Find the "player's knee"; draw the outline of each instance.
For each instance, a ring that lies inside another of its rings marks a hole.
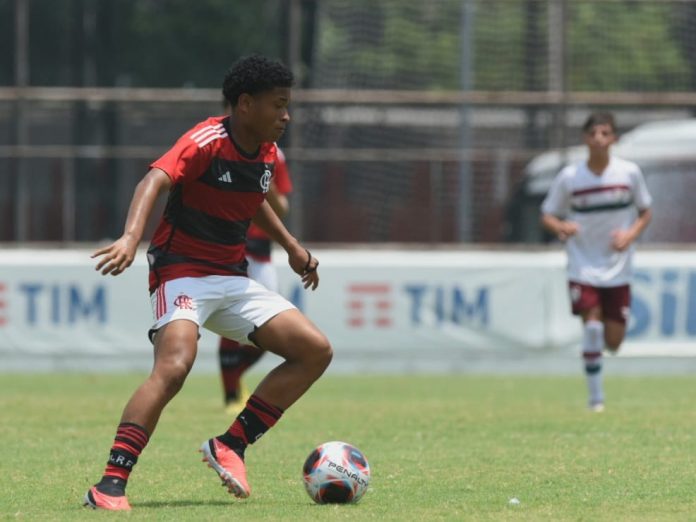
[[[321,364],[324,369],[328,367],[333,357],[333,350],[327,338],[322,336],[323,340],[319,344],[317,349]]]
[[[614,354],[618,352],[620,348],[621,343],[620,341],[618,342],[612,343],[608,342],[606,343],[606,347],[608,351]]]
[[[187,377],[191,367],[182,361],[178,361],[168,366],[165,378],[165,382],[168,395],[176,395],[183,385]]]
[[[321,333],[318,332],[313,335],[309,344],[310,348],[308,355],[312,365],[322,371],[328,367],[333,357],[333,350],[327,338]]]
[[[163,394],[171,398],[179,392],[183,385],[193,365],[183,358],[177,358],[168,361],[164,364],[160,365],[157,372],[163,387]]]
[[[623,340],[623,336],[605,336],[605,345],[608,351],[612,353],[618,352]]]

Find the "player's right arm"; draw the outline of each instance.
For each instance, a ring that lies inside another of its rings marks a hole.
[[[171,188],[173,184],[194,180],[204,171],[210,160],[213,140],[227,136],[219,122],[213,118],[199,124],[185,133],[164,155],[151,164],[151,169],[137,186],[130,205],[123,235],[112,244],[95,252],[92,257],[102,256],[95,269],[101,270],[103,275],[118,275],[131,265],[148,219],[159,194]]]
[[[570,237],[576,234],[579,230],[577,223],[563,220],[551,214],[542,214],[541,222],[544,227],[553,234],[557,236],[560,241],[565,241]]]
[[[113,243],[94,252],[91,257],[96,258],[102,256],[95,269],[105,275],[110,274],[115,276],[121,273],[132,264],[147,222],[158,196],[163,192],[170,189],[172,185],[172,180],[164,171],[158,168],[152,168],[136,187],[129,209],[123,235]]]
[[[565,220],[560,217],[566,215],[570,209],[570,193],[568,187],[568,178],[571,172],[567,167],[555,179],[541,207],[541,222],[542,226],[563,241],[576,234],[579,230],[577,223]]]

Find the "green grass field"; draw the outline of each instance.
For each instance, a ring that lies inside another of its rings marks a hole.
[[[608,409],[600,415],[584,410],[585,393],[582,378],[452,376],[414,377],[325,377],[284,417],[277,427],[246,452],[253,497],[241,502],[228,495],[213,472],[200,462],[197,448],[204,439],[224,431],[229,423],[222,410],[218,380],[212,376],[193,376],[165,412],[155,434],[132,475],[128,492],[133,509],[128,519],[183,520],[677,520],[696,519],[696,381],[691,378],[608,378]],[[143,376],[27,375],[0,375],[0,464],[0,517],[9,520],[61,520],[112,519],[125,515],[82,509],[80,502],[85,490],[100,477],[122,405]],[[363,449],[374,472],[370,489],[359,505],[315,506],[305,492],[300,479],[302,462],[315,444],[333,439],[346,440]],[[511,497],[521,499],[518,506],[508,504]]]

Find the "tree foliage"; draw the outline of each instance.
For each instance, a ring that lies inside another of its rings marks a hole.
[[[433,0],[425,2],[398,0],[316,0],[317,24],[313,40],[311,80],[315,87],[415,89],[459,89],[462,76],[462,45],[471,45],[470,73],[475,90],[515,90],[544,89],[548,84],[548,35],[548,0]],[[30,76],[32,85],[80,85],[84,84],[150,86],[218,86],[222,72],[239,56],[256,52],[287,59],[288,1],[261,0],[234,3],[228,0],[69,0],[30,0]],[[692,30],[696,17],[696,3],[628,0],[568,2],[567,45],[567,77],[569,90],[615,91],[689,90],[696,84],[696,33]],[[0,53],[0,84],[12,84],[14,72],[14,0],[0,0],[0,44],[6,52]],[[463,7],[467,1],[473,8],[472,35],[462,35]],[[94,31],[85,30],[85,14],[95,17]],[[91,64],[94,75],[84,74]]]
[[[581,91],[638,91],[683,90],[688,86],[689,67],[670,22],[670,14],[674,6],[666,3],[616,2],[594,3],[572,3],[569,30],[569,83],[571,89]]]
[[[186,86],[217,87],[225,70],[240,56],[255,52],[283,59],[286,24],[283,3],[275,0],[256,0],[252,2],[231,2],[227,0],[83,0],[30,0],[30,76],[32,85],[80,85],[85,83],[84,69],[93,63],[97,85],[167,86],[172,87]],[[7,85],[13,83],[14,30],[1,31],[0,41],[6,43],[11,52],[0,53],[0,82]],[[14,20],[14,1],[0,0],[0,28],[5,27]],[[93,30],[88,29],[90,16],[94,19]]]
[[[480,90],[527,90],[533,85],[544,89],[548,83],[548,31],[564,29],[548,26],[548,0],[469,0],[473,8],[473,34],[462,43],[463,7],[467,0],[436,0],[429,2],[322,0],[320,15],[320,31],[317,48],[319,70],[315,77],[315,84],[326,86],[457,89],[461,87],[462,45],[471,44],[473,87]],[[694,65],[688,51],[695,46],[688,41],[696,39],[693,31],[677,30],[674,23],[681,5],[664,2],[627,0],[612,2],[568,2],[566,35],[567,55],[566,71],[569,90],[681,90],[689,87]],[[544,77],[531,83],[529,71]],[[535,19],[528,16],[534,7]]]

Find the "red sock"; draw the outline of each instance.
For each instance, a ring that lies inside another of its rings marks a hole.
[[[225,434],[217,437],[218,440],[234,450],[243,457],[244,451],[247,445],[255,442],[267,431],[274,426],[281,417],[283,413],[282,409],[269,404],[254,394],[247,401],[245,409],[238,416]]]
[[[133,423],[120,423],[110,453],[110,457],[101,480],[97,487],[101,492],[109,494],[123,494],[129,476],[141,453],[148,442],[150,436],[143,427]]]
[[[222,381],[225,400],[227,402],[239,399],[240,383],[240,378],[247,369],[257,362],[259,358],[263,355],[263,350],[253,346],[241,345],[235,341],[224,338],[221,338],[219,346],[219,355]]]

